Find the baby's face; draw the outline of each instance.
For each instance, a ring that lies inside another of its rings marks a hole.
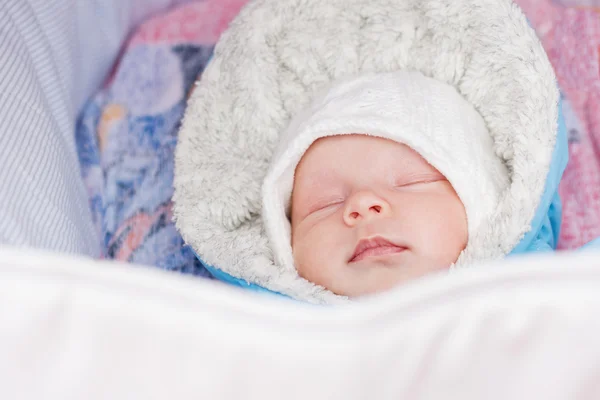
[[[324,138],[316,141],[305,154],[296,170],[292,200],[292,243],[295,265],[301,276],[338,294],[353,297],[379,292],[434,271],[445,269],[455,262],[467,243],[467,220],[463,205],[447,180],[412,149],[393,141],[362,135],[345,135]]]

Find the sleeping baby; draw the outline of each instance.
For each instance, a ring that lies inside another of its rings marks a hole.
[[[559,106],[560,95],[553,70],[542,45],[520,9],[509,0],[458,0],[444,3],[437,0],[326,0],[251,0],[220,39],[190,101],[178,138],[174,186],[174,214],[182,236],[215,278],[252,290],[266,291],[317,304],[339,304],[388,290],[423,277],[499,261],[508,255],[556,250],[562,216],[558,186],[568,158],[567,140]]]
[[[402,283],[452,266],[468,246],[470,235],[476,235],[481,225],[494,211],[501,193],[509,183],[508,172],[503,160],[494,153],[491,138],[482,117],[453,87],[415,72],[396,72],[361,76],[355,79],[336,83],[316,97],[309,108],[294,119],[282,137],[263,187],[263,213],[275,258],[283,265],[293,265],[302,277],[337,294],[353,298],[389,289]]]
[[[303,277],[338,294],[356,296],[390,288],[399,283],[449,266],[454,263],[468,242],[467,221],[464,207],[452,186],[445,177],[408,146],[390,140],[362,135],[342,135],[319,139],[309,148],[297,168],[291,205],[292,247],[296,267]]]

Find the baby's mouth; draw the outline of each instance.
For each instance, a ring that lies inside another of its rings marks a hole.
[[[352,256],[349,261],[350,263],[359,261],[369,257],[400,253],[406,250],[406,247],[399,246],[381,237],[374,237],[376,238],[364,239],[359,241]]]

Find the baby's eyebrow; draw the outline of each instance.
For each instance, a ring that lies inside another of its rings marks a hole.
[[[300,180],[295,183],[303,189],[302,191],[305,192],[310,190],[315,191],[322,192],[328,189],[334,188],[340,184],[341,178],[334,172],[327,169],[312,171],[309,173],[305,173],[300,176]],[[299,177],[297,175],[296,179]]]
[[[393,167],[395,170],[403,172],[409,174],[432,174],[441,175],[441,173],[433,166],[423,158],[413,159],[408,160],[404,158],[395,158],[393,162]]]
[[[338,182],[340,178],[337,173],[329,168],[325,168],[321,169],[315,170],[308,172],[310,173],[303,174],[304,180],[314,185],[329,185]]]

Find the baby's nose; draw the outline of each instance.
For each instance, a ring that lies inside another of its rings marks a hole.
[[[353,225],[359,221],[374,218],[381,216],[385,216],[389,210],[389,205],[383,198],[370,191],[361,191],[363,192],[356,193],[348,200],[344,215],[345,222],[349,225]]]

